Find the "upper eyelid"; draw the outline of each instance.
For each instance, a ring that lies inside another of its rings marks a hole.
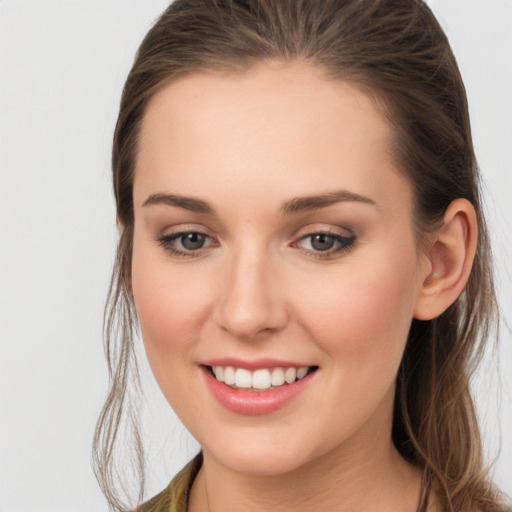
[[[156,240],[160,242],[167,240],[177,240],[181,237],[185,235],[195,233],[203,235],[215,243],[217,239],[213,236],[209,235],[209,234],[202,231],[196,230],[181,230],[183,231],[178,231],[170,233],[163,233],[156,236]]]
[[[345,242],[352,242],[357,239],[356,235],[352,234],[352,233],[346,236],[338,233],[325,231],[319,231],[315,232],[310,232],[304,235],[298,236],[300,237],[295,238],[291,245],[296,245],[299,241],[306,240],[311,237],[315,235],[325,235],[330,236],[337,240],[341,243]],[[342,242],[340,240],[340,239],[344,241]]]
[[[182,231],[184,230],[171,233],[157,235],[155,241],[167,252],[176,257],[191,258],[199,257],[205,254],[205,252],[219,245],[215,238],[205,233],[194,230]],[[179,239],[183,236],[191,233],[198,233],[203,235],[211,241],[206,247],[201,247],[195,250],[189,250],[184,247],[179,248],[174,245],[179,242]]]
[[[320,225],[310,225],[302,227],[296,230],[292,235],[297,239],[305,237],[309,235],[318,234],[327,234],[349,238],[355,236],[354,231],[348,227],[344,226],[334,226],[332,225],[328,227],[324,225],[318,224]]]
[[[337,231],[339,230],[318,228],[319,229],[310,229],[305,231],[305,237],[309,234],[328,234],[338,236],[343,236],[346,234],[352,235],[352,231],[347,229],[348,228],[342,228],[344,232],[345,233],[341,233]],[[304,235],[300,235],[298,236],[302,236]]]
[[[325,234],[337,237],[341,237],[346,239],[355,238],[356,236],[353,230],[345,226],[329,226],[319,224],[315,225],[303,226],[292,233],[287,243],[294,243],[309,236],[317,234]],[[154,237],[156,241],[161,241],[165,238],[171,238],[176,239],[183,235],[190,233],[199,233],[207,237],[218,244],[222,242],[222,238],[203,225],[185,224],[186,225],[169,226],[161,230]]]
[[[317,259],[331,259],[336,257],[336,255],[341,255],[352,250],[357,242],[358,239],[356,235],[352,233],[350,235],[346,236],[335,233],[323,231],[321,232],[311,232],[303,236],[296,238],[292,244],[302,252],[307,255],[312,256]],[[300,242],[313,236],[316,234],[323,234],[334,237],[340,246],[336,249],[330,249],[323,251],[303,248],[299,246]]]
[[[173,236],[182,234],[193,233],[200,233],[213,238],[215,237],[210,229],[206,228],[204,225],[196,224],[181,224],[173,226],[167,226],[163,229],[159,229],[154,238],[160,238],[166,236]]]
[[[345,236],[331,232],[319,231],[309,233],[299,237],[295,237],[289,246],[299,251],[308,256],[320,260],[329,260],[340,256],[343,254],[351,251],[358,238],[354,235]],[[211,240],[207,247],[201,247],[196,250],[188,250],[184,248],[171,247],[182,236],[189,233],[193,233],[195,231],[182,231],[166,235],[161,235],[157,240],[164,250],[178,257],[191,258],[199,257],[203,256],[211,250],[220,246],[218,242],[215,238],[205,235]],[[334,237],[340,245],[337,249],[322,251],[300,247],[300,242],[316,234],[324,234]]]

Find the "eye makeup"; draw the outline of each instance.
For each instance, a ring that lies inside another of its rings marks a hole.
[[[353,234],[346,236],[336,232],[325,229],[315,229],[314,231],[308,232],[291,242],[289,247],[298,249],[301,253],[313,258],[324,259],[334,258],[343,254],[351,250],[356,242],[356,236]],[[220,243],[213,237],[202,231],[196,230],[185,230],[174,233],[159,235],[156,240],[164,250],[173,256],[195,258],[203,255],[208,251],[220,246]]]
[[[157,240],[164,250],[174,256],[183,257],[197,257],[202,255],[206,250],[219,245],[214,239],[205,233],[198,231],[179,231],[181,232],[165,235],[160,235]]]
[[[315,258],[326,259],[333,258],[349,251],[353,248],[356,241],[356,235],[344,236],[337,233],[324,230],[318,230],[300,237],[296,242],[293,242],[292,247],[297,247],[302,253]]]

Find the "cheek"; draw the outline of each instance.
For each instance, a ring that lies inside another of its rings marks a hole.
[[[301,293],[295,294],[304,298],[300,309],[304,312],[302,319],[303,323],[317,342],[333,359],[341,358],[349,360],[359,372],[367,368],[371,371],[382,366],[386,360],[393,368],[398,366],[403,352],[413,314],[415,294],[416,270],[414,250],[411,257],[398,258],[392,252],[388,254],[384,253],[370,261],[360,260],[340,268],[336,275],[326,276],[325,280],[318,280],[310,286],[316,292],[307,294]]]
[[[200,326],[208,315],[208,307],[209,299],[200,285],[186,269],[185,265],[171,266],[165,254],[161,255],[153,249],[144,247],[135,240],[132,267],[132,279],[133,295],[139,323],[148,359],[157,379],[162,375],[168,375],[170,366],[175,365],[177,369],[183,367],[183,357],[188,353],[187,348],[192,344],[197,333],[195,327]]]

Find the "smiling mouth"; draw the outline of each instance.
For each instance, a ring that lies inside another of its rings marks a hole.
[[[238,368],[231,366],[204,366],[216,380],[223,383],[233,389],[238,389],[246,391],[267,391],[280,388],[301,380],[318,369],[318,366],[288,367],[265,368],[257,369],[253,371],[243,368]]]

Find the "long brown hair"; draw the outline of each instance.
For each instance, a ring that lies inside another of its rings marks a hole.
[[[113,510],[127,509],[116,489],[115,453],[120,449],[119,434],[124,418],[132,428],[127,431],[134,442],[135,467],[140,483],[139,501],[144,488],[144,457],[137,427],[137,410],[130,390],[138,383],[134,345],[135,315],[128,287],[130,272],[134,216],[132,191],[139,130],[147,104],[156,93],[172,81],[201,69],[239,74],[264,59],[305,60],[332,78],[352,82],[376,99],[394,131],[393,149],[397,164],[412,185],[415,196],[415,219],[419,244],[425,233],[436,228],[450,202],[457,198],[466,198],[474,205],[480,227],[476,258],[465,291],[451,307],[433,321],[413,321],[397,380],[392,440],[403,457],[424,471],[424,487],[434,491],[443,511],[498,510],[498,495],[487,479],[474,404],[470,391],[470,379],[497,319],[489,240],[481,204],[479,174],[473,148],[466,95],[459,69],[446,37],[430,9],[420,0],[175,0],[160,17],[142,42],[124,88],[113,143],[112,166],[118,221],[123,225],[105,313],[105,345],[111,382],[109,395],[97,425],[94,444],[96,474]],[[422,507],[426,507],[429,492],[424,491]]]

